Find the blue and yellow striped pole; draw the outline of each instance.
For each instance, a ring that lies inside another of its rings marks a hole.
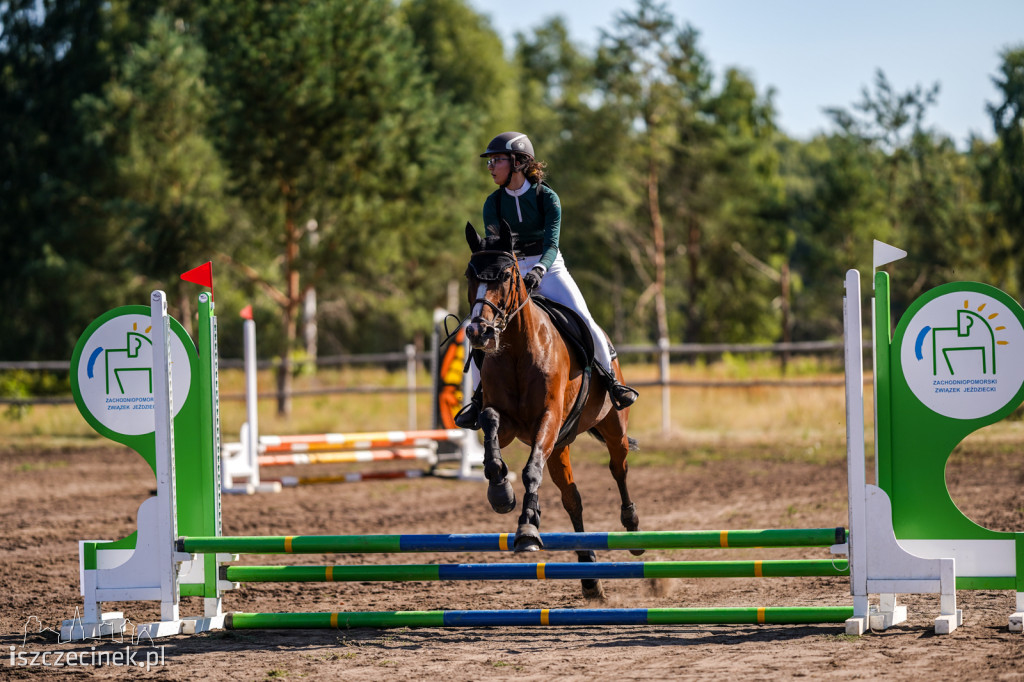
[[[578,563],[574,562],[468,564],[367,565],[309,566],[229,566],[224,569],[224,579],[233,582],[320,582],[343,581],[435,581],[440,580],[593,579],[710,578],[757,578],[849,575],[848,560],[829,560],[687,561],[613,562]]]
[[[381,553],[471,551],[511,551],[514,538],[513,533],[494,534],[372,535],[229,537],[185,537],[178,540],[178,550],[193,553],[273,554],[280,553]],[[543,533],[541,537],[545,550],[678,549],[731,547],[736,548],[781,547],[826,547],[846,542],[846,532],[843,527],[831,528],[801,529],[662,531],[558,533]]]
[[[853,615],[853,606],[809,606],[803,607],[652,608],[648,609],[564,609],[412,611],[328,613],[234,613],[226,617],[225,627],[229,629],[282,629],[432,627],[615,625],[684,624],[700,625],[719,624],[796,624],[841,623]]]

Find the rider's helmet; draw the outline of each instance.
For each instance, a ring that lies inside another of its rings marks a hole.
[[[490,141],[485,152],[479,156],[485,157],[495,154],[510,154],[514,171],[523,171],[530,161],[534,160],[534,149],[532,143],[526,134],[512,131],[499,134]]]

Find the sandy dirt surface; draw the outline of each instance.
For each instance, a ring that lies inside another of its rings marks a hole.
[[[38,623],[54,629],[80,607],[77,542],[81,539],[120,539],[134,530],[136,508],[153,488],[153,477],[138,457],[122,448],[0,452],[0,526],[4,532],[0,557],[0,677],[14,679],[81,675],[98,678],[149,677],[166,680],[291,678],[364,680],[577,679],[875,679],[1022,679],[1024,639],[1006,628],[1015,600],[1010,592],[959,592],[965,626],[948,636],[934,636],[931,623],[938,612],[938,597],[903,597],[910,608],[910,620],[890,630],[857,638],[844,635],[842,625],[642,626],[550,628],[510,627],[268,631],[225,631],[158,640],[164,662],[148,671],[111,666],[55,669],[11,664],[39,652],[119,651],[127,644],[108,641],[66,644],[38,629]],[[224,597],[229,612],[625,607],[850,605],[848,582],[842,578],[767,579],[635,580],[603,581],[608,600],[602,605],[585,601],[577,581],[250,584]],[[845,462],[830,457],[828,464],[765,448],[721,447],[713,457],[694,458],[680,444],[678,453],[636,460],[629,481],[644,530],[830,527],[847,525]],[[300,487],[274,495],[223,498],[225,535],[514,532],[516,515],[498,516],[486,504],[484,483],[428,478]],[[976,520],[994,527],[1019,518],[1021,480],[1008,487],[1002,455],[981,453],[956,471],[958,502]],[[617,493],[599,449],[588,443],[575,465],[589,531],[619,530]],[[538,560],[496,552],[488,555],[450,554],[245,557],[243,563],[455,563]],[[650,551],[644,559],[829,558],[828,550],[726,550]],[[572,530],[553,485],[547,480],[541,490],[543,532]],[[105,610],[122,610],[137,624],[157,618],[156,603],[105,604]],[[574,561],[572,553],[549,552],[543,561]],[[600,560],[635,560],[627,553],[603,552]],[[199,613],[198,599],[185,598],[182,613]],[[509,454],[510,466],[522,468],[521,453]]]

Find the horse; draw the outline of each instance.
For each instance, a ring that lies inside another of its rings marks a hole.
[[[466,225],[466,238],[472,252],[467,270],[471,314],[465,333],[476,355],[482,354],[481,377],[482,399],[479,421],[484,437],[484,474],[488,481],[487,498],[495,512],[507,513],[516,508],[515,493],[507,477],[508,471],[500,452],[516,438],[531,448],[522,476],[525,491],[514,544],[516,554],[541,550],[539,490],[545,464],[561,495],[561,501],[576,532],[584,532],[582,501],[573,476],[569,445],[577,436],[587,431],[605,443],[610,456],[610,469],[621,498],[620,522],[627,531],[639,530],[639,519],[627,488],[627,452],[637,449],[636,441],[627,435],[629,408],[615,411],[601,381],[593,382],[574,430],[559,439],[560,429],[580,393],[588,369],[568,346],[550,318],[532,299],[519,271],[513,235],[507,225],[500,226],[499,233],[481,239],[471,224]],[[584,597],[600,600],[605,595],[598,580],[582,580]],[[577,550],[579,562],[596,562],[595,552]],[[621,369],[616,358],[612,369],[622,383]],[[633,550],[639,556],[644,550]]]

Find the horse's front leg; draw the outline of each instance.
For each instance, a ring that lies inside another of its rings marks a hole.
[[[489,483],[487,494],[488,500],[494,510],[499,513],[508,513],[516,507],[516,496],[511,484],[507,479],[508,469],[501,457],[498,433],[500,424],[500,418],[498,412],[492,407],[487,407],[481,411],[479,420],[484,436],[484,473]]]
[[[553,427],[549,412],[544,418],[536,436],[528,459],[522,475],[525,490],[522,510],[514,544],[515,553],[537,551],[543,548],[539,530],[540,520],[539,498],[538,491],[542,481],[544,465],[553,447],[560,421],[555,422]]]

